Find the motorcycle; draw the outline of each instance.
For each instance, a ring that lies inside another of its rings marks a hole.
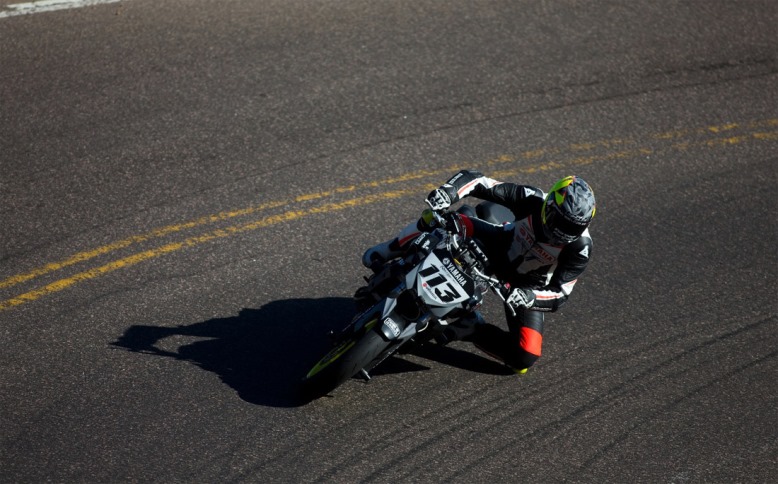
[[[421,344],[441,336],[449,325],[466,320],[482,303],[485,293],[491,290],[505,303],[500,281],[486,274],[489,261],[476,240],[463,237],[453,218],[446,216],[448,212],[426,209],[422,215],[432,230],[422,233],[411,243],[403,256],[387,262],[366,280],[367,285],[356,292],[361,299],[370,301],[369,307],[356,315],[339,334],[330,334],[332,345],[325,355],[317,361],[303,379],[303,390],[306,397],[313,398],[330,392],[346,381],[359,374],[368,382],[372,370],[408,343]],[[497,224],[512,221],[513,215],[504,207],[483,201],[476,209],[478,217]]]

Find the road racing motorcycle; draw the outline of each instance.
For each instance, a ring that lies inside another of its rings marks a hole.
[[[475,239],[463,237],[456,218],[448,216],[449,212],[426,209],[422,216],[432,230],[423,232],[409,245],[403,256],[387,262],[375,269],[366,286],[357,291],[358,300],[364,307],[340,333],[330,332],[331,347],[323,357],[318,360],[303,379],[303,392],[307,398],[316,398],[330,392],[347,380],[359,375],[369,382],[369,372],[408,343],[421,344],[441,336],[449,325],[474,319],[467,319],[482,303],[485,293],[490,290],[505,302],[500,281],[487,275],[488,259]],[[503,223],[514,220],[507,208],[483,201],[475,210],[477,217],[495,223]],[[474,210],[465,206],[465,212]]]

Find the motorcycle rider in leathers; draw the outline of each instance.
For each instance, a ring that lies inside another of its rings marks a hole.
[[[544,313],[556,311],[568,299],[579,276],[583,273],[591,257],[592,241],[588,228],[596,210],[594,194],[588,184],[580,177],[570,176],[559,180],[547,194],[535,187],[493,180],[476,171],[462,170],[428,196],[427,201],[434,210],[442,210],[465,197],[472,196],[506,206],[513,214],[516,221],[502,225],[495,225],[474,217],[473,211],[460,209],[460,213],[451,213],[446,216],[464,235],[478,241],[489,260],[488,271],[505,284],[504,298],[514,311],[506,308],[508,332],[484,322],[479,313],[473,318],[480,324],[452,325],[444,334],[443,343],[457,339],[471,341],[483,351],[498,359],[518,373],[523,373],[536,362],[541,355]],[[422,232],[430,229],[423,219],[404,228],[397,237],[367,250],[362,258],[365,267],[376,268],[384,262],[403,254],[405,248]]]

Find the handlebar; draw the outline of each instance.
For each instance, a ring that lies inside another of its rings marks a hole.
[[[479,245],[474,239],[467,239],[468,248],[478,261],[485,267],[487,266],[489,262],[488,258]]]
[[[515,310],[507,301],[505,297],[500,290],[502,283],[497,279],[489,276],[480,271],[477,267],[472,267],[472,271],[480,278],[489,284],[490,289],[500,298],[513,316],[517,316]],[[466,240],[467,247],[476,259],[485,267],[488,265],[488,258],[475,240],[471,239]],[[428,199],[424,201],[430,206],[429,211],[432,217],[430,220],[424,220],[428,223],[434,220],[439,227],[447,228],[448,222],[439,212],[433,209]],[[450,212],[443,212],[444,214]]]

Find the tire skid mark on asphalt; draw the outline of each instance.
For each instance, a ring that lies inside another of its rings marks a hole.
[[[521,376],[506,379],[497,384],[489,383],[479,384],[478,388],[469,387],[469,391],[450,400],[451,405],[431,408],[422,413],[413,415],[408,423],[416,436],[415,445],[407,448],[407,427],[395,428],[372,441],[369,446],[359,447],[331,462],[327,470],[313,482],[329,482],[343,480],[341,474],[350,471],[350,464],[370,462],[377,454],[391,457],[375,463],[375,469],[362,479],[367,482],[391,470],[406,469],[406,473],[392,474],[397,481],[413,480],[416,464],[423,465],[430,449],[434,447],[444,433],[449,436],[463,434],[463,442],[480,442],[489,439],[489,430],[472,434],[471,429],[483,425],[485,416],[497,417],[495,421],[487,425],[488,429],[503,427],[516,419],[517,415],[524,419],[535,419],[535,414],[540,413],[563,394],[570,391],[570,382],[567,377],[557,379],[541,391],[536,390],[529,398],[517,398],[515,389],[508,392],[503,391],[505,386],[521,385],[528,377]],[[442,480],[447,481],[472,469],[466,459],[455,469],[451,469],[452,474]],[[590,374],[588,370],[580,370],[576,375],[575,381],[585,382],[585,378],[576,378]],[[479,395],[479,399],[472,399],[473,394]],[[516,445],[515,440],[505,448]],[[517,438],[525,442],[525,435]],[[511,409],[507,415],[505,409]]]
[[[743,334],[774,325],[777,320],[773,317],[766,317],[722,334],[716,335],[678,353],[670,356],[643,372],[629,379],[621,388],[617,387],[608,400],[608,405],[613,405],[616,400],[635,392],[646,392],[651,390],[644,388],[638,388],[634,384],[627,388],[627,384],[642,381],[665,369],[675,375],[701,368],[711,368],[707,363],[720,361],[720,354],[711,354],[710,349],[717,345],[724,347],[727,352],[730,340]],[[722,371],[710,375],[710,378],[698,380],[695,385],[686,387],[677,394],[670,393],[668,400],[642,417],[631,422],[630,426],[624,429],[609,443],[603,443],[602,447],[584,463],[585,467],[607,454],[609,450],[628,438],[636,428],[641,427],[656,417],[665,414],[682,402],[699,394],[726,379],[740,374],[765,362],[778,358],[778,350],[762,355],[753,355],[749,358],[745,358],[734,364],[728,365],[719,365]],[[692,365],[684,364],[679,371],[673,372],[671,367],[680,361],[699,355],[707,355],[707,360]],[[606,410],[602,407],[600,413]]]
[[[380,473],[401,468],[406,469],[407,473],[394,476],[400,481],[413,479],[415,466],[415,458],[425,459],[427,450],[434,447],[444,434],[448,436],[460,434],[466,434],[462,445],[478,446],[478,442],[489,439],[491,429],[508,427],[511,422],[523,420],[541,420],[542,416],[535,416],[553,402],[558,400],[560,395],[570,391],[569,382],[559,380],[559,384],[549,384],[544,390],[535,392],[528,398],[517,398],[515,390],[504,392],[503,387],[508,385],[515,386],[522,383],[526,376],[511,377],[499,384],[490,386],[468,394],[467,402],[471,405],[451,405],[446,408],[435,408],[432,418],[420,418],[412,426],[417,437],[415,445],[396,454],[389,461],[382,463],[382,467],[366,477],[364,481],[369,481]],[[468,459],[463,459],[457,467],[450,469],[450,474],[444,477],[443,481],[458,481],[457,477],[473,469]],[[398,448],[407,440],[406,429],[396,429],[397,439],[385,443],[391,448]],[[545,435],[544,432],[533,432],[516,436],[516,440],[512,440],[499,450],[502,450],[518,446],[517,441],[526,442],[529,435]],[[485,417],[497,417],[491,422],[484,425]],[[483,427],[487,429],[474,433],[470,430],[477,427]],[[375,455],[371,449],[364,449],[366,456]],[[495,389],[493,396],[485,397],[489,389]],[[480,395],[479,399],[472,399],[472,394]],[[350,460],[344,459],[341,465],[346,465]]]
[[[442,408],[435,408],[432,415],[421,418],[411,424],[417,437],[415,445],[395,455],[364,480],[368,481],[384,472],[401,468],[407,471],[403,474],[399,474],[394,477],[400,481],[413,479],[415,464],[423,465],[428,450],[434,447],[444,434],[448,436],[463,434],[462,446],[478,446],[478,443],[489,439],[491,429],[508,427],[511,422],[526,420],[541,421],[543,410],[559,399],[560,395],[570,391],[569,381],[558,380],[559,384],[551,383],[542,391],[537,390],[527,398],[518,398],[515,389],[508,392],[503,391],[505,386],[515,386],[521,384],[528,376],[518,376],[514,378],[509,378],[498,384],[493,384],[468,394],[466,401],[471,404],[463,407],[459,403]],[[462,459],[457,467],[449,469],[449,474],[441,479],[446,482],[462,480],[457,478],[477,467],[472,467],[469,459]],[[530,433],[518,435],[499,450],[514,449],[519,441],[526,443],[528,436],[547,435],[543,432],[535,431]],[[385,443],[390,448],[400,448],[407,440],[407,429],[395,429],[396,439]],[[371,449],[362,449],[366,456],[375,455]],[[486,417],[492,417],[493,421],[483,426]],[[472,428],[485,427],[486,429],[473,433]],[[489,390],[495,390],[491,396],[485,397]],[[341,464],[345,466],[350,460],[345,458]],[[473,399],[472,394],[480,395],[479,399]],[[421,459],[421,463],[414,460]]]
[[[342,455],[337,459],[330,462],[327,469],[318,475],[315,481],[321,483],[342,481],[348,478],[341,474],[347,474],[356,465],[360,465],[360,471],[366,474],[361,480],[369,482],[391,470],[405,469],[407,473],[393,474],[395,480],[402,482],[414,478],[417,465],[423,465],[428,457],[427,451],[435,446],[443,434],[454,435],[472,428],[474,422],[481,421],[484,415],[501,413],[506,406],[502,396],[484,401],[483,395],[495,386],[490,383],[480,382],[477,388],[470,387],[468,392],[452,395],[445,407],[431,407],[418,414],[409,415],[408,426],[388,429],[379,438],[371,439],[369,444],[355,447],[353,451]],[[409,426],[416,437],[414,446],[407,449]],[[365,462],[371,462],[371,469],[365,469]],[[472,399],[473,394],[482,395],[480,399]],[[528,414],[533,408],[526,408]]]
[[[321,483],[338,482],[341,473],[350,469],[350,464],[371,462],[377,473],[381,469],[386,469],[386,461],[375,457],[391,455],[407,441],[407,427],[396,428],[385,426],[379,426],[374,430],[377,434],[366,440],[367,444],[354,446],[352,452],[339,454],[333,457],[327,456],[318,457],[329,464],[327,468],[310,478],[311,482]],[[443,431],[439,421],[449,422],[453,418],[472,415],[478,409],[470,391],[450,396],[447,407],[429,407],[420,413],[412,415],[413,420],[410,424],[416,433],[433,431],[437,434]],[[348,433],[353,430],[352,422],[375,416],[373,409],[367,409],[354,415],[348,420],[341,421],[323,430],[315,435],[311,435],[306,441],[306,447],[326,449],[330,442],[349,438]],[[236,480],[246,480],[269,468],[287,465],[287,459],[294,458],[300,447],[299,442],[242,471],[236,476]],[[489,388],[489,384],[481,382],[474,392],[478,393]],[[337,391],[346,392],[346,384]]]
[[[56,281],[0,302],[0,311],[36,300],[46,295],[61,291],[78,283],[167,254],[222,238],[263,228],[313,215],[343,210],[430,190],[437,186],[439,183],[425,182],[408,188],[371,195],[362,195],[339,202],[331,202],[309,208],[292,209],[277,215],[271,215],[246,223],[218,229],[128,256]],[[73,255],[67,258],[0,281],[1,290],[77,264],[136,245],[189,230],[229,220],[351,193],[403,183],[418,182],[429,178],[446,176],[467,166],[452,165],[439,169],[414,171],[395,177],[305,194],[286,200],[270,201],[256,206],[204,216],[184,223],[170,225]],[[611,139],[592,142],[573,143],[564,148],[544,148],[524,151],[517,156],[503,155],[493,159],[467,165],[493,168],[523,161],[540,161],[550,156],[560,161],[547,161],[528,166],[520,166],[493,170],[489,175],[497,178],[548,171],[653,154],[663,149],[642,147],[633,139]],[[648,137],[654,141],[671,141],[670,146],[665,149],[684,151],[694,147],[721,148],[753,142],[778,140],[778,131],[764,131],[778,126],[778,118],[738,123],[732,123],[661,133]],[[607,150],[629,146],[636,148],[568,158],[578,153],[603,148]],[[682,141],[685,137],[714,135],[711,139]],[[734,134],[737,129],[751,130],[743,134]]]
[[[375,470],[369,476],[387,469],[391,469],[396,459],[392,457],[407,441],[408,426],[403,426],[398,428],[386,426],[376,430],[380,434],[373,436],[362,445],[354,446],[351,452],[339,454],[334,458],[327,459],[328,464],[326,469],[319,472],[311,481],[318,483],[340,482],[346,480],[341,474],[352,469],[352,465],[360,465],[362,471],[367,471],[365,464],[370,463],[371,468]],[[413,419],[409,424],[416,435],[432,430],[439,433],[442,427],[440,421],[450,421],[451,415],[450,410],[456,410],[453,416],[472,414],[475,409],[471,393],[461,393],[450,397],[447,407],[429,407],[420,413],[408,416]],[[342,437],[329,430],[326,435],[312,438],[309,443],[314,442],[316,448],[322,448],[331,440],[337,440]],[[351,428],[351,422],[347,421],[336,430],[347,430]],[[369,413],[356,415],[353,420],[357,420],[373,414]],[[243,479],[252,475],[247,473],[239,477]],[[365,477],[362,481],[369,482],[371,477]],[[406,455],[407,451],[403,451],[401,455]],[[290,450],[289,455],[293,454],[294,450]],[[411,462],[405,458],[404,463]],[[277,456],[274,460],[278,460],[281,456]],[[478,388],[473,391],[479,393]],[[388,461],[384,457],[391,457]],[[266,461],[261,466],[265,467]]]
[[[715,335],[660,360],[605,392],[597,394],[595,398],[588,399],[566,413],[548,421],[522,436],[523,442],[540,436],[548,440],[558,438],[570,432],[567,423],[582,419],[593,419],[633,393],[651,392],[650,380],[665,378],[668,372],[673,374],[672,367],[680,361],[695,356],[708,354],[712,347],[718,345],[725,346],[730,339],[775,324],[775,317],[765,317],[720,334]],[[679,394],[653,408],[607,442],[591,448],[592,456],[578,466],[579,470],[587,469],[611,449],[628,438],[636,429],[652,419],[667,412],[682,402],[726,379],[739,374],[755,366],[778,357],[778,350],[767,354],[754,357],[714,375],[709,379],[700,380],[696,386],[688,388]],[[610,366],[594,371],[582,370],[562,381],[550,382],[545,393],[534,395],[543,398],[540,403],[534,403],[539,408],[545,408],[559,397],[554,394],[572,391],[571,382],[578,381],[577,376],[589,376],[580,380],[584,386],[586,381],[599,380],[599,374],[610,372],[613,366],[618,366],[619,361],[612,361]],[[508,442],[491,453],[462,463],[462,471],[483,466],[489,458],[504,452],[511,452],[515,442]],[[497,421],[482,429],[479,434],[488,434],[491,429],[503,426],[520,416],[527,417],[519,407],[507,412]],[[461,480],[462,472],[447,476],[447,480]],[[635,357],[632,353],[623,358],[627,360]],[[719,355],[710,355],[709,360],[715,360]],[[681,371],[688,371],[693,368],[683,366]],[[641,349],[634,354],[646,354]],[[507,400],[502,403],[507,408]],[[502,394],[503,401],[508,399]]]

